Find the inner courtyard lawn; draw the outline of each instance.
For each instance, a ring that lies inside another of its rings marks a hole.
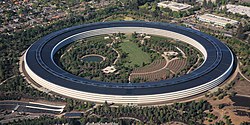
[[[122,40],[124,41],[119,44],[119,49],[123,50],[121,51],[129,54],[127,56],[125,59],[128,62],[123,65],[128,66],[135,67],[133,66],[138,65],[140,68],[143,64],[147,64],[151,62],[150,54],[143,51],[142,50],[137,44],[138,43],[135,43],[129,40]]]

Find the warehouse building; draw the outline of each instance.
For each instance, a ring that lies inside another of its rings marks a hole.
[[[210,14],[203,14],[205,15],[201,15],[197,17],[198,20],[209,23],[216,25],[223,26],[224,28],[227,24],[236,25],[238,24],[238,21],[223,17]]]
[[[236,5],[228,4],[226,5],[227,11],[228,12],[230,12],[234,14],[237,13],[241,15],[248,15],[246,16],[250,17],[250,7],[240,5]]]

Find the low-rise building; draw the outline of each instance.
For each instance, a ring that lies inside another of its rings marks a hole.
[[[179,3],[170,1],[163,1],[157,4],[158,7],[169,8],[173,11],[185,11],[193,7],[193,6],[186,4]]]
[[[240,5],[236,5],[228,4],[226,5],[227,11],[228,12],[230,12],[234,14],[237,13],[241,15],[248,15],[246,16],[250,17],[250,7]]]
[[[198,2],[202,3],[204,0],[196,0],[196,2]],[[216,3],[216,0],[211,0],[212,3]],[[208,2],[210,0],[205,0]]]
[[[238,24],[238,21],[223,17],[210,14],[203,14],[205,15],[201,15],[197,17],[198,20],[209,23],[216,25],[223,26],[224,28],[227,24],[236,25]]]

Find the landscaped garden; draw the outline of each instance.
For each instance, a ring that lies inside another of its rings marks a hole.
[[[177,77],[193,70],[197,67],[202,63],[202,56],[200,52],[193,47],[185,43],[169,38],[164,37],[138,33],[134,32],[129,34],[120,33],[101,35],[87,38],[79,40],[68,45],[57,52],[56,58],[58,65],[62,67],[65,70],[71,73],[85,78],[94,80],[107,82],[126,83],[139,83],[143,82],[156,81]]]

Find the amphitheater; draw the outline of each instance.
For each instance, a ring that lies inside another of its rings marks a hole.
[[[231,75],[235,66],[234,58],[233,54],[229,48],[217,39],[204,33],[191,29],[178,26],[172,24],[151,22],[135,21],[119,21],[115,22],[110,22],[94,23],[75,26],[57,31],[45,36],[37,41],[29,47],[24,56],[24,67],[27,77],[31,78],[33,82],[47,89],[59,94],[69,97],[77,99],[101,103],[107,101],[108,103],[125,104],[151,104],[163,102],[190,97],[203,93],[219,85]],[[118,33],[118,32],[125,33],[131,33],[135,32],[163,36],[179,40],[191,45],[198,49],[204,55],[204,62],[195,70],[187,74],[175,78],[153,82],[139,83],[108,83],[106,82],[89,80],[66,72],[55,63],[54,58],[55,53],[61,48],[77,40],[93,36],[105,34]]]

